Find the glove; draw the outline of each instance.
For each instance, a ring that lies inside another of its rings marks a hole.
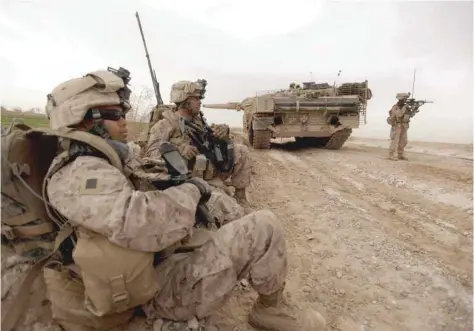
[[[211,128],[216,138],[221,140],[225,140],[229,139],[229,135],[230,131],[229,127],[225,124],[221,124],[217,125],[212,123]]]
[[[199,153],[198,149],[194,146],[190,145],[186,145],[188,146],[185,146],[181,153],[184,158],[188,160],[192,159],[194,157],[199,154]]]
[[[202,179],[198,177],[194,177],[184,182],[186,183],[190,183],[196,186],[199,190],[201,194],[201,198],[200,199],[199,204],[204,204],[208,202],[210,198],[212,192],[212,188],[211,187],[207,182]]]

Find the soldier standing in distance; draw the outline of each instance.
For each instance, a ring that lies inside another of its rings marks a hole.
[[[410,93],[398,93],[396,97],[398,101],[389,112],[389,117],[387,118],[387,122],[391,127],[390,136],[391,142],[389,148],[389,153],[388,158],[391,160],[408,160],[404,153],[404,149],[407,144],[407,132],[410,120],[413,115],[406,102],[410,95]],[[395,155],[395,151],[397,151],[397,155]]]

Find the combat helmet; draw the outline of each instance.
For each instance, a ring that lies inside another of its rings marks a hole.
[[[97,107],[106,106],[121,106],[123,113],[127,113],[131,107],[129,101],[131,92],[127,85],[130,79],[128,70],[121,68],[118,70],[111,68],[107,70],[102,70],[91,72],[82,77],[71,79],[60,84],[47,96],[46,112],[49,120],[51,129],[58,130],[73,126],[79,124],[86,116],[91,109],[92,111],[92,119],[100,119],[100,111],[95,111]]]
[[[399,100],[405,100],[409,98],[411,94],[408,92],[409,93],[403,92],[399,93],[396,94],[396,99]]]
[[[201,99],[205,99],[205,88],[207,84],[206,80],[201,79],[195,82],[182,80],[177,82],[172,85],[170,95],[170,102],[177,104],[184,102],[188,98],[194,96],[198,97]]]

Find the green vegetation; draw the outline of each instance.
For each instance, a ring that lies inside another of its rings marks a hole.
[[[7,127],[9,126],[13,118],[21,119],[26,125],[33,127],[48,127],[49,124],[46,116],[41,114],[30,113],[26,113],[2,110],[1,117],[1,122],[2,126]]]
[[[44,114],[40,114],[28,112],[18,112],[6,110],[2,109],[1,114],[1,125],[5,128],[9,126],[13,118],[19,119],[25,124],[31,127],[36,128],[47,127],[49,126],[49,122],[47,118]],[[142,122],[128,121],[129,126],[130,136],[132,139],[138,136],[143,131],[147,130],[148,124]]]

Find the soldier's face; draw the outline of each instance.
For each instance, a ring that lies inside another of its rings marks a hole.
[[[125,118],[125,115],[120,107],[111,107],[109,108],[101,109],[101,117],[104,118],[104,125],[113,140],[115,140],[123,142],[127,142],[128,132],[128,127],[127,122]]]
[[[189,102],[189,106],[193,115],[199,113],[201,106],[201,100],[199,97],[193,96],[188,98]]]

